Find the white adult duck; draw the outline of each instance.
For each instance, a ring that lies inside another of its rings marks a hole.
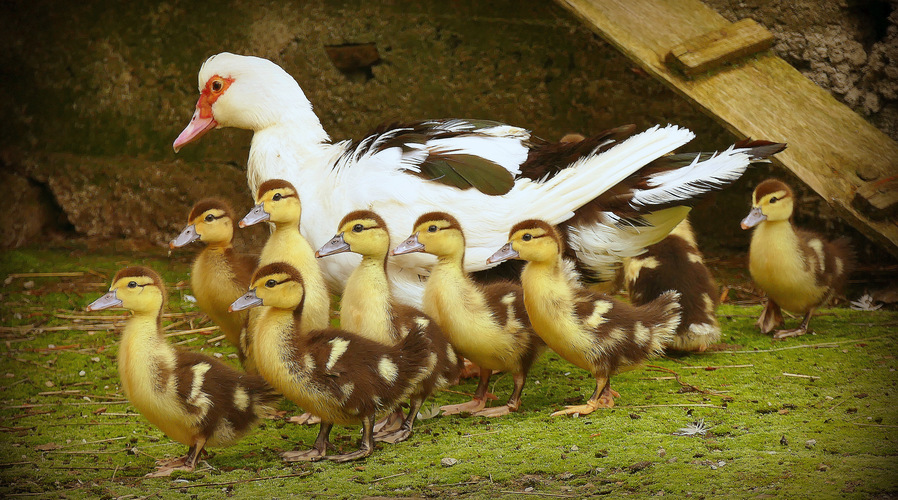
[[[468,232],[465,269],[472,272],[489,269],[486,259],[505,242],[508,228],[520,220],[535,218],[561,225],[581,271],[607,278],[620,258],[639,254],[643,248],[662,239],[690,210],[681,205],[697,195],[724,187],[739,177],[750,161],[778,152],[784,146],[763,141],[739,143],[716,155],[669,155],[672,151],[693,139],[693,132],[676,126],[656,127],[634,135],[632,126],[609,130],[576,143],[549,143],[532,136],[527,130],[495,122],[454,119],[383,125],[360,141],[332,142],[295,79],[274,63],[262,58],[223,53],[208,58],[199,71],[198,84],[200,95],[192,120],[173,143],[175,151],[214,128],[235,127],[254,131],[246,171],[252,193],[267,179],[284,178],[296,186],[305,208],[300,231],[315,249],[326,243],[343,215],[360,208],[379,212],[393,232],[404,231],[424,212],[450,210]],[[396,299],[420,307],[422,279],[435,258],[418,252],[388,261]],[[326,280],[339,292],[360,257],[348,253],[321,262]],[[398,242],[406,235],[395,232],[391,237]]]

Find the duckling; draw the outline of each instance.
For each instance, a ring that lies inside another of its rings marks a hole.
[[[299,231],[302,208],[296,189],[289,181],[273,179],[264,182],[259,186],[255,206],[239,223],[239,227],[245,227],[264,221],[272,222],[274,228],[260,255],[259,265],[263,266],[275,262],[287,262],[301,271],[305,281],[305,312],[303,316],[304,328],[311,330],[329,327],[330,313],[330,296],[312,247]]]
[[[269,413],[280,397],[262,377],[243,373],[209,356],[175,348],[166,341],[161,329],[162,314],[166,300],[164,285],[158,274],[143,266],[123,268],[115,275],[109,292],[86,307],[89,312],[114,307],[125,307],[133,312],[125,325],[118,356],[118,367],[124,394],[140,413],[169,437],[190,447],[184,457],[161,463],[151,477],[167,476],[174,470],[193,470],[205,447],[227,446],[249,432],[263,416]]]
[[[423,252],[433,255],[438,259],[425,286],[423,300],[425,312],[436,320],[458,352],[479,367],[480,380],[473,400],[467,403],[443,406],[444,415],[466,412],[481,416],[497,417],[519,410],[521,395],[529,369],[545,348],[545,344],[532,328],[524,307],[523,290],[519,284],[503,280],[484,285],[476,284],[464,269],[465,237],[459,222],[451,215],[441,212],[432,212],[420,216],[414,226],[413,234],[393,251],[393,256],[414,252]],[[493,370],[507,371],[513,374],[514,389],[505,406],[484,409],[489,381]]]
[[[653,301],[643,306],[633,306],[587,290],[574,281],[568,271],[570,266],[562,259],[564,245],[558,231],[546,222],[538,220],[526,220],[514,226],[511,230],[508,243],[490,257],[488,264],[514,258],[526,261],[521,277],[526,309],[534,329],[547,345],[568,361],[590,372],[596,378],[596,389],[585,405],[569,406],[551,415],[585,415],[601,407],[610,408],[619,394],[610,388],[610,377],[614,374],[635,368],[645,360],[661,353],[666,344],[671,343],[680,319],[679,293],[672,291],[666,292]]]
[[[708,269],[704,264],[702,254],[698,249],[691,225],[687,219],[683,219],[665,239],[651,246],[641,255],[624,260],[624,278],[632,303],[638,306],[647,304],[668,290],[677,290],[681,297],[682,318],[673,341],[668,347],[675,350],[704,352],[710,344],[719,341],[721,333],[716,316],[716,310],[719,300],[717,285]]]
[[[752,196],[752,209],[740,224],[743,229],[755,227],[750,244],[749,267],[753,279],[758,286],[768,294],[768,300],[757,323],[763,334],[769,333],[783,322],[781,309],[806,315],[797,329],[775,331],[773,338],[778,339],[803,335],[808,332],[809,321],[815,309],[825,304],[844,287],[855,262],[854,252],[845,238],[829,242],[813,232],[795,229],[791,221],[794,207],[794,196],[790,187],[778,179],[767,179],[756,187]]]
[[[231,305],[234,311],[261,305],[265,307],[253,336],[254,350],[261,375],[286,397],[321,418],[320,429],[312,450],[284,452],[281,456],[287,461],[316,461],[324,458],[340,462],[368,457],[374,450],[373,428],[376,415],[390,411],[401,401],[415,392],[425,378],[437,376],[434,371],[437,361],[427,329],[429,321],[425,318],[418,318],[414,327],[396,345],[386,345],[340,329],[307,330],[302,322],[305,306],[305,283],[301,272],[287,263],[278,262],[262,266],[254,275],[250,291]],[[363,433],[360,448],[354,452],[326,457],[330,430],[334,424],[348,425],[362,423]]]
[[[420,327],[414,323],[423,319],[430,321],[425,331],[431,342],[433,350],[437,355],[436,376],[424,379],[421,386],[411,395],[410,410],[407,418],[399,407],[393,414],[375,425],[375,440],[397,442],[410,436],[415,417],[422,404],[435,390],[443,387],[458,376],[458,358],[437,324],[416,308],[398,303],[393,299],[386,264],[390,246],[389,232],[384,220],[373,211],[361,210],[346,215],[340,223],[337,234],[314,255],[319,258],[349,251],[360,254],[362,258],[361,262],[348,277],[341,301],[341,328],[382,344],[393,345],[402,340],[413,328]]]
[[[256,373],[251,354],[247,355],[247,347],[250,343],[244,338],[246,334],[247,316],[245,312],[229,313],[228,308],[232,302],[242,295],[247,288],[253,272],[258,264],[258,257],[235,252],[232,243],[236,221],[232,209],[224,200],[208,198],[195,203],[188,217],[188,224],[180,234],[168,244],[171,249],[182,247],[194,241],[206,242],[206,248],[201,251],[194,261],[191,273],[191,286],[198,305],[221,329],[227,340],[238,348],[241,364],[248,373]]]

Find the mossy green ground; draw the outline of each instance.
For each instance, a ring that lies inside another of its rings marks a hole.
[[[439,417],[418,421],[413,438],[397,445],[379,445],[373,456],[359,463],[285,464],[277,453],[310,446],[318,430],[270,419],[232,448],[218,449],[192,473],[177,472],[170,478],[145,479],[157,458],[178,456],[186,451],[144,420],[122,397],[116,368],[117,334],[112,330],[81,331],[77,325],[96,321],[72,319],[105,290],[116,269],[139,262],[157,269],[171,287],[170,312],[195,311],[173,284],[187,280],[188,256],[98,254],[77,249],[7,252],[0,257],[0,273],[87,271],[82,277],[7,279],[2,286],[2,337],[0,379],[0,496],[91,497],[187,497],[303,497],[342,498],[370,496],[491,498],[530,495],[577,498],[596,495],[763,498],[862,498],[898,495],[898,414],[895,410],[898,312],[827,309],[811,323],[818,334],[774,343],[753,327],[760,307],[721,306],[724,350],[653,360],[652,366],[615,376],[612,384],[621,394],[616,407],[579,418],[552,418],[551,411],[589,396],[594,386],[587,374],[550,353],[535,365],[525,390],[523,411],[503,418]],[[230,345],[206,342],[215,334],[177,337],[188,349],[234,354]],[[343,450],[356,447],[357,428],[337,427],[331,438]],[[702,419],[709,430],[704,436],[675,436],[677,430]],[[510,377],[496,375],[491,390],[504,401],[511,388]],[[447,390],[434,396],[433,405],[465,401],[465,396]],[[467,381],[451,390],[472,393],[476,382]],[[443,458],[457,459],[455,466],[442,466]],[[280,408],[291,412],[296,408],[285,401]],[[706,392],[687,390],[685,383]]]

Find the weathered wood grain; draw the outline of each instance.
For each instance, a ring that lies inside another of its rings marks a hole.
[[[898,256],[898,222],[893,217],[875,220],[851,205],[856,193],[863,185],[893,176],[898,170],[898,144],[802,75],[786,62],[770,53],[763,53],[742,64],[688,78],[667,66],[663,60],[669,50],[686,40],[729,25],[724,18],[697,0],[558,0],[601,36],[654,76],[688,99],[740,138],[745,136],[787,142],[789,148],[775,157],[774,163],[790,170],[832,205],[839,215],[872,240],[884,245],[887,250]]]
[[[726,64],[768,49],[772,46],[774,39],[773,34],[752,19],[747,18],[721,28],[690,39],[672,48],[665,58],[668,65],[690,76],[714,69]]]

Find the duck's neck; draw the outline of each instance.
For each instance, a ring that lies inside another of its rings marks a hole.
[[[301,375],[302,370],[295,370],[295,364],[303,358],[304,354],[301,350],[301,346],[296,346],[296,340],[301,339],[310,332],[302,328],[300,319],[301,315],[301,305],[298,313],[292,310],[267,307],[260,315],[252,340],[252,350],[259,373],[277,389],[282,392],[296,383],[294,378]]]
[[[552,330],[560,318],[569,317],[573,306],[573,293],[568,280],[563,271],[563,264],[560,257],[553,260],[529,262],[524,266],[521,275],[522,286],[524,291],[525,306],[532,323],[537,332]]]
[[[441,325],[445,325],[446,334],[451,335],[450,331],[455,330],[450,327],[452,311],[464,311],[468,305],[466,301],[468,293],[468,286],[467,277],[463,268],[463,255],[461,256],[437,256],[437,263],[431,270],[431,274],[426,283],[423,298],[424,312],[432,317]]]
[[[385,261],[383,257],[363,256],[361,263],[356,267],[348,278],[341,302],[341,328],[361,335],[372,340],[387,344],[392,343],[391,295],[390,287],[385,268]]]
[[[752,253],[761,252],[755,255],[769,254],[772,259],[777,259],[776,254],[783,252],[795,253],[795,250],[798,246],[798,239],[790,220],[768,221],[760,222],[753,232],[750,249]]]
[[[159,329],[158,311],[135,312],[127,322],[124,329],[118,356],[118,367],[125,395],[130,399],[140,399],[142,395],[149,395],[164,390],[175,367],[175,350],[164,338]]]

